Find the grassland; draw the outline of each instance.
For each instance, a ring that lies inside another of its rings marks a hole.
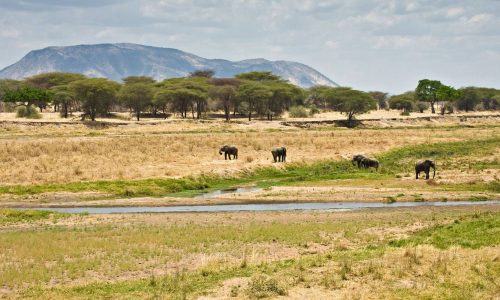
[[[485,206],[474,207],[397,209],[344,212],[176,214],[113,215],[106,216],[76,215],[54,219],[24,220],[20,218],[1,227],[0,242],[0,295],[6,298],[18,297],[44,299],[136,298],[203,299],[275,297],[281,295],[293,298],[310,297],[325,298],[446,298],[493,299],[498,293],[499,264],[498,257],[500,218],[499,206]]]

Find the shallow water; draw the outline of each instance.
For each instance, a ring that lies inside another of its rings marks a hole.
[[[306,210],[316,210],[339,211],[362,209],[387,208],[410,207],[436,206],[440,207],[445,206],[485,205],[490,204],[499,205],[500,201],[497,200],[493,201],[458,201],[436,202],[406,202],[384,203],[379,202],[371,203],[356,202],[332,203],[291,203],[285,204],[281,203],[277,204],[270,203],[266,204],[245,204],[223,205],[207,205],[185,206],[142,207],[141,206],[133,207],[82,207],[60,208],[30,208],[28,209],[44,210],[68,213],[81,213],[100,214],[123,213],[164,213],[187,212],[238,212],[283,211]]]
[[[219,190],[214,191],[201,194],[194,197],[196,199],[205,199],[212,198],[225,194],[229,194],[248,193],[257,192],[262,190],[261,188],[253,187],[238,187],[240,188],[236,188]]]

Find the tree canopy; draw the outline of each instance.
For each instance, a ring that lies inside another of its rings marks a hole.
[[[120,86],[118,83],[104,78],[92,78],[88,79],[85,79],[72,82],[69,86],[78,100],[81,101],[82,107],[84,113],[82,118],[89,116],[93,122],[98,114],[108,114],[111,107],[115,102],[117,92]]]
[[[432,105],[431,106],[432,113],[435,113],[435,108],[434,104],[438,99],[437,93],[442,84],[440,83],[442,82],[435,80],[423,79],[421,80],[420,80],[416,89],[415,90],[416,97],[419,101],[428,102]]]

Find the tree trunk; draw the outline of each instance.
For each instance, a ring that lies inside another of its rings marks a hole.
[[[249,111],[248,118],[249,121],[251,121],[251,115],[252,115],[251,111]]]
[[[434,103],[432,100],[431,105],[431,110],[434,115],[435,111]]]

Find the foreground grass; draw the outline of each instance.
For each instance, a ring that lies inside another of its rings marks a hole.
[[[57,247],[48,240],[43,231],[9,233],[9,238],[1,240],[0,245],[16,245],[25,256],[22,260],[18,253],[1,264],[2,281],[10,288],[23,281],[22,297],[50,299],[77,298],[152,298],[185,299],[208,294],[230,278],[242,278],[243,285],[230,288],[233,296],[255,298],[274,296],[293,293],[294,288],[306,287],[349,297],[369,295],[373,298],[454,298],[485,299],[493,297],[497,293],[500,268],[495,248],[499,246],[498,231],[500,216],[498,211],[486,212],[447,211],[443,209],[438,211],[404,211],[388,214],[373,213],[370,218],[355,214],[339,221],[284,222],[280,221],[248,225],[234,224],[203,226],[197,225],[142,228],[134,235],[135,229],[125,226],[118,230],[113,227],[103,227],[95,231],[89,228],[70,230],[47,230],[56,242],[64,238],[69,243],[68,248]],[[168,257],[163,261],[155,259],[153,265],[168,265],[176,257],[159,245],[174,246],[183,256],[201,251],[205,254],[231,252],[228,248],[220,247],[221,243],[237,251],[268,241],[305,250],[313,244],[331,245],[337,243],[331,236],[338,233],[349,243],[348,247],[337,244],[318,254],[307,253],[287,259],[252,261],[249,256],[240,256],[235,259],[223,259],[209,262],[194,269],[175,268],[163,275],[147,269],[141,279],[127,277],[109,282],[91,280],[88,284],[74,284],[61,280],[54,288],[47,288],[44,283],[64,275],[80,283],[88,271],[97,272],[100,278],[111,263],[117,276],[130,271],[130,267],[140,258],[143,263],[154,257]],[[383,227],[394,230],[415,222],[430,222],[436,225],[415,232],[409,231],[409,237],[400,239],[368,237],[367,229]],[[22,235],[25,240],[39,243],[44,246],[40,252],[19,243]],[[12,271],[6,268],[13,260],[17,262],[18,278],[9,277]],[[129,247],[113,247],[118,240],[129,243]],[[104,253],[90,255],[97,244]],[[75,255],[81,250],[81,262]],[[46,276],[38,278],[32,276],[42,273]],[[120,253],[126,256],[116,256],[110,253]],[[76,239],[82,240],[80,245],[75,244]],[[351,290],[352,285],[357,285],[356,291]],[[150,244],[155,238],[157,246]],[[23,266],[22,261],[31,261]],[[78,269],[80,273],[72,273]]]
[[[166,178],[161,179],[127,180],[80,182],[61,184],[22,185],[0,187],[0,194],[29,195],[52,192],[84,192],[88,191],[105,193],[115,197],[162,196],[175,194],[177,196],[191,196],[207,190],[222,189],[234,186],[253,184],[263,187],[297,184],[299,182],[310,182],[326,180],[347,179],[360,179],[369,180],[374,179],[393,178],[402,173],[412,174],[415,161],[424,158],[432,158],[438,161],[439,170],[455,169],[459,168],[463,158],[485,158],[494,157],[495,152],[500,146],[500,137],[484,140],[474,140],[426,145],[419,145],[409,146],[387,152],[377,156],[382,165],[381,173],[376,173],[371,170],[360,170],[356,168],[347,160],[337,161],[322,161],[308,164],[300,163],[288,164],[282,169],[274,167],[263,167],[250,171],[243,171],[236,177],[208,176],[187,177],[178,179]],[[491,183],[480,183],[473,186],[464,184],[443,186],[444,189],[450,189],[498,192],[498,182]],[[498,160],[481,160],[481,168],[494,168],[498,167]],[[468,168],[475,163],[469,161]]]

